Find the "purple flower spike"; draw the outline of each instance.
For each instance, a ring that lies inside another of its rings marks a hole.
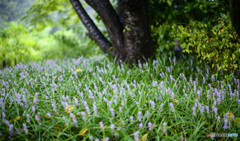
[[[206,106],[207,115],[209,116],[209,106]]]
[[[135,117],[131,116],[130,117],[131,122],[133,122],[134,118]]]
[[[100,127],[103,131],[104,130],[104,126],[103,122],[99,122]]]
[[[148,110],[146,113],[146,117],[149,118],[150,114],[150,112]]]
[[[228,120],[227,117],[224,121],[224,127],[222,128],[227,129],[230,127],[226,124],[228,124]]]
[[[27,127],[25,123],[23,123],[23,127],[24,127],[25,134],[29,134],[28,133]]]
[[[9,133],[12,134],[13,134],[13,124],[9,125]]]
[[[204,113],[204,109],[205,109],[203,105],[201,108],[201,113],[203,114]]]
[[[171,101],[169,104],[170,108],[171,106],[172,112],[174,112],[174,110],[173,103]]]
[[[155,110],[155,105],[154,101],[150,100],[149,101],[150,105],[151,103],[152,109],[153,110]]]
[[[34,115],[36,110],[35,107],[35,106],[32,106],[32,111]]]
[[[215,118],[218,114],[217,110],[218,110],[216,107],[214,108]]]
[[[192,108],[193,112],[193,116],[196,116],[196,107],[195,106]]]
[[[138,113],[138,117],[139,123],[141,120],[141,114],[142,114],[140,110]]]
[[[148,123],[149,130],[152,130],[153,126],[151,122]]]
[[[110,127],[112,131],[113,131],[115,127],[114,123],[113,125],[112,123]]]
[[[30,114],[27,114],[26,116],[27,118],[27,122],[30,123]]]
[[[137,131],[132,135],[134,135],[134,139],[135,141],[139,141],[138,135],[139,133],[139,131]]]
[[[165,121],[163,124],[163,131],[162,129],[163,133],[166,133],[166,127],[167,123]]]

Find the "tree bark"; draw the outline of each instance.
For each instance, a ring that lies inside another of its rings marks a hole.
[[[105,25],[111,41],[112,47],[111,46],[112,52],[112,56],[117,59],[130,63],[138,62],[136,60],[141,60],[149,58],[153,56],[155,52],[154,44],[152,38],[150,34],[148,14],[148,0],[118,0],[118,12],[116,12],[109,1],[110,0],[85,0],[99,15]],[[100,30],[94,30],[90,31],[92,27],[96,28],[91,19],[90,23],[90,18],[85,15],[87,15],[85,11],[78,0],[70,0],[75,10],[84,24],[92,35],[92,36],[99,35],[99,33],[95,34],[91,33]],[[97,39],[94,39],[103,50],[106,47],[101,47]],[[101,39],[103,38],[101,35]]]
[[[108,34],[109,34],[112,45],[113,45],[111,49],[113,49],[115,59],[116,58],[126,58],[126,51],[124,45],[122,33],[123,29],[123,26],[120,21],[119,18],[114,9],[109,1],[110,0],[85,0],[98,14],[101,18],[103,22],[106,27]]]
[[[82,22],[89,32],[90,35],[103,51],[103,52],[108,53],[110,53],[109,48],[111,45],[111,44],[103,35],[91,19],[84,9],[79,1],[80,0],[70,0],[71,3],[78,16],[81,20]]]
[[[239,36],[240,36],[240,0],[229,0],[230,9],[230,13],[233,27],[234,27]]]
[[[124,41],[125,45],[127,48],[127,60],[131,63],[138,61],[136,60],[141,60],[144,58],[149,58],[154,54],[155,50],[154,44],[152,38],[150,34],[149,24],[148,7],[148,0],[118,0],[121,4],[123,9],[119,11],[123,11],[124,21],[124,27],[127,27],[131,30],[127,30],[124,34]]]

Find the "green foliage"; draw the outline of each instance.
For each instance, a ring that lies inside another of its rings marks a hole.
[[[74,58],[81,56],[88,57],[95,55],[97,55],[102,52],[93,41],[89,39],[86,35],[86,30],[83,29],[82,25],[77,25],[73,28],[67,28],[69,29],[64,28],[52,34],[49,34],[51,28],[47,28],[43,31],[39,32],[35,30],[30,30],[22,24],[11,23],[8,28],[2,29],[0,33],[0,60],[1,68],[4,60],[7,62],[7,66],[11,66],[21,62],[26,63],[30,61],[37,61],[57,58],[62,59],[67,57]]]
[[[205,63],[211,65],[213,69],[220,71],[221,70],[227,71],[232,70],[232,71],[237,69],[240,65],[239,61],[240,55],[240,40],[237,34],[233,29],[227,18],[224,22],[222,18],[217,26],[213,26],[211,30],[206,30],[207,25],[200,22],[193,21],[186,27],[181,26],[177,26],[177,30],[173,33],[174,38],[178,39],[181,43],[182,41],[181,47],[183,48],[183,52],[185,52],[193,54],[200,60],[199,63]]]
[[[211,24],[216,24],[217,18],[219,18],[221,14],[225,14],[228,10],[228,2],[225,0],[216,0],[212,1],[206,0],[150,0],[149,4],[150,18],[150,24],[155,26],[156,27],[163,24],[172,24],[172,23],[176,24],[180,24],[184,25],[189,24],[189,21],[193,20],[200,21]]]
[[[1,64],[4,60],[6,62],[8,66],[12,65],[16,65],[14,63],[18,62],[22,62],[24,60],[28,60],[30,51],[29,48],[20,41],[20,37],[26,34],[28,30],[21,25],[23,24],[11,23],[9,27],[1,30],[0,33],[0,58]]]
[[[156,50],[158,50],[158,54],[168,50],[172,50],[175,44],[174,42],[174,38],[172,35],[175,29],[174,25],[182,25],[184,28],[190,24],[190,21],[198,21],[202,23],[208,25],[204,28],[207,30],[211,29],[213,25],[214,26],[218,24],[218,18],[223,16],[227,14],[228,8],[228,3],[224,0],[216,0],[212,1],[202,0],[165,0],[151,0],[149,5],[149,9],[151,32],[154,40],[160,47]]]

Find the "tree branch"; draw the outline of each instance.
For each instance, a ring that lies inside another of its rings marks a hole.
[[[110,53],[109,46],[110,48],[111,44],[103,35],[97,27],[89,16],[84,9],[79,1],[80,0],[70,0],[71,3],[78,16],[89,32],[94,41],[96,42],[105,53]]]
[[[98,13],[106,27],[110,37],[111,41],[113,45],[113,50],[116,55],[121,58],[125,58],[122,56],[126,56],[126,52],[127,53],[125,49],[123,37],[123,27],[117,14],[113,7],[109,1],[110,0],[84,0]]]

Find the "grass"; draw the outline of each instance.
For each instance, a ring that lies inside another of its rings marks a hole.
[[[203,68],[199,68],[195,60],[191,59],[185,61],[171,57],[163,57],[159,59],[142,64],[140,63],[131,68],[124,64],[117,65],[105,58],[99,56],[89,59],[81,57],[77,59],[55,60],[50,60],[40,63],[19,64],[16,66],[0,70],[0,107],[1,118],[0,121],[0,136],[1,140],[109,140],[207,140],[215,139],[222,140],[238,140],[240,137],[229,137],[213,138],[207,137],[208,133],[239,133],[240,123],[240,118],[239,79],[233,78],[224,81],[220,80],[219,75],[213,75],[209,67]]]

